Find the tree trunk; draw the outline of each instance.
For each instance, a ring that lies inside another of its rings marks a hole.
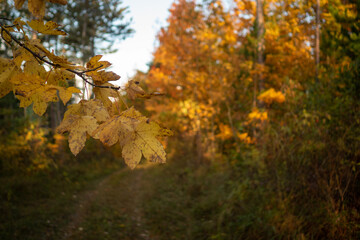
[[[258,66],[261,70],[262,71],[264,64],[264,34],[265,30],[264,23],[263,2],[265,0],[257,0],[256,16],[257,30],[257,51],[256,62]],[[259,92],[263,90],[264,81],[263,76],[261,71],[257,75],[258,88]]]
[[[316,70],[315,74],[316,83],[318,83],[319,79],[319,72],[320,54],[320,0],[317,0],[316,3],[316,23],[315,42],[315,62]]]

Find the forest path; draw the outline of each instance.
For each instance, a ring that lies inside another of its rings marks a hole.
[[[90,239],[129,239],[146,240],[150,239],[149,234],[144,223],[142,215],[142,207],[144,202],[142,194],[142,190],[145,186],[147,182],[143,176],[146,169],[144,167],[133,170],[126,168],[118,171],[106,177],[99,182],[90,190],[82,192],[76,198],[78,199],[77,210],[74,212],[68,225],[64,230],[64,239],[69,240]]]

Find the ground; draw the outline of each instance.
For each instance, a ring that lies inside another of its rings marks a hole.
[[[73,214],[69,223],[64,230],[64,239],[85,239],[89,240],[94,239],[134,239],[143,240],[150,239],[149,233],[143,220],[142,204],[144,204],[142,197],[143,193],[142,189],[146,186],[146,182],[144,176],[146,169],[143,167],[132,170],[127,168],[117,171],[103,179],[95,185],[93,189],[83,192],[76,196],[77,202],[77,209]]]

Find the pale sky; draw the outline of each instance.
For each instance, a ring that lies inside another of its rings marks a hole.
[[[112,63],[112,67],[111,70],[121,76],[121,82],[115,84],[120,85],[126,83],[128,79],[134,75],[136,69],[145,71],[149,68],[146,64],[151,61],[155,45],[156,34],[162,26],[166,26],[166,20],[169,15],[169,11],[168,10],[174,0],[155,0],[151,1],[141,0],[123,0],[123,6],[129,6],[130,13],[126,15],[133,18],[133,23],[131,26],[135,31],[132,37],[122,41],[114,47],[118,49],[117,53],[105,55],[101,60],[106,60]]]

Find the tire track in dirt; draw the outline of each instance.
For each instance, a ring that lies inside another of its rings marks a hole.
[[[70,221],[63,231],[64,235],[63,240],[82,239],[88,239],[87,235],[94,236],[98,236],[99,239],[110,239],[111,235],[125,239],[150,240],[150,235],[146,228],[144,223],[142,205],[143,203],[142,194],[141,194],[144,181],[143,177],[144,169],[139,168],[132,171],[128,169],[122,169],[106,177],[102,180],[91,190],[80,193],[78,197],[77,209],[72,216]],[[97,226],[99,222],[93,219],[105,219],[99,224],[104,224],[104,226]],[[101,209],[102,205],[107,209]]]

